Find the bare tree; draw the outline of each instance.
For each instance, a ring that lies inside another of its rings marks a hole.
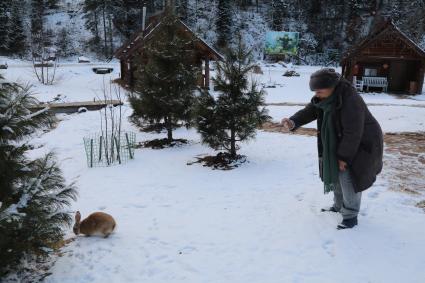
[[[33,69],[36,76],[40,83],[47,85],[52,85],[54,82],[58,65],[58,58],[55,50],[47,46],[46,42],[47,42],[45,34],[42,32],[39,34],[33,34],[31,42],[31,56],[33,65]]]

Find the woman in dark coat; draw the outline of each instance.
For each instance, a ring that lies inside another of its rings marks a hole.
[[[383,163],[383,135],[379,124],[369,111],[364,101],[357,93],[349,81],[343,78],[332,69],[322,69],[312,74],[310,81],[310,89],[316,93],[310,103],[303,109],[295,113],[292,117],[283,119],[282,123],[285,128],[292,131],[317,119],[318,137],[318,148],[320,176],[325,186],[325,192],[334,191],[334,206],[321,211],[341,212],[343,218],[342,223],[338,225],[338,229],[351,228],[358,224],[357,217],[360,208],[361,192],[372,186],[382,169]]]

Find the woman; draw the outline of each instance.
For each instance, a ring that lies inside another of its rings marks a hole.
[[[372,186],[382,169],[383,145],[383,135],[379,124],[369,111],[363,100],[357,93],[350,82],[340,76],[335,70],[326,68],[312,74],[310,80],[310,89],[315,92],[315,95],[307,106],[288,119],[284,118],[282,122],[284,128],[289,131],[293,131],[300,127],[317,119],[318,139],[318,149],[320,177],[324,183],[325,193],[334,191],[334,204],[329,208],[322,209],[322,211],[338,212],[342,214],[343,220],[336,228],[341,229],[351,228],[358,224],[357,217],[360,209],[361,197],[361,192]]]

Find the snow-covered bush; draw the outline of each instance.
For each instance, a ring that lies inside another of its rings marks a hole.
[[[30,274],[28,261],[33,262],[46,258],[51,252],[53,247],[63,236],[62,226],[71,222],[71,218],[64,210],[76,196],[76,191],[73,185],[66,185],[65,181],[52,153],[35,160],[31,160],[26,157],[26,153],[31,147],[26,142],[31,134],[37,130],[48,127],[52,122],[52,118],[45,109],[34,113],[29,110],[38,102],[31,94],[28,88],[22,88],[16,85],[5,89],[0,89],[0,207],[0,278],[11,272],[18,274],[21,280],[29,282],[34,279],[21,279],[26,274]]]

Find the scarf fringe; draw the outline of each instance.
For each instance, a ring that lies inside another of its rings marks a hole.
[[[335,184],[331,183],[332,184],[324,184],[324,193],[326,194],[331,192],[335,190],[338,185],[339,184]]]

